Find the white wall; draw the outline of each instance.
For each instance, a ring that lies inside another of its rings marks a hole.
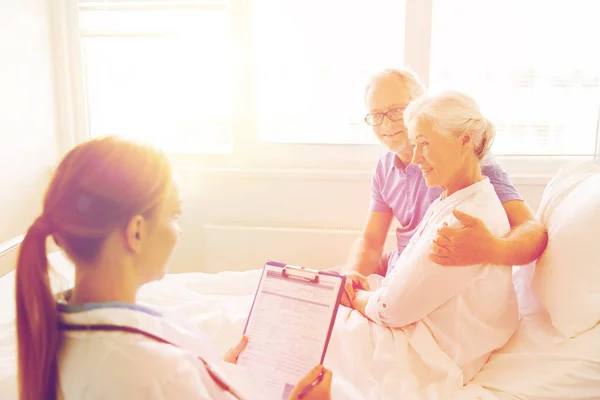
[[[55,110],[52,63],[51,58],[47,0],[0,0],[0,242],[24,232],[28,225],[40,210],[43,191],[48,179],[50,167],[56,162],[57,152]]]

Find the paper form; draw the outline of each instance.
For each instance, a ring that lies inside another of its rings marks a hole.
[[[247,368],[254,385],[257,398],[268,400],[286,399],[297,382],[322,361],[331,326],[337,307],[337,302],[343,279],[339,276],[319,275],[319,283],[312,283],[283,276],[281,267],[268,265],[264,267],[262,279],[258,288],[245,333],[250,341],[237,363]]]

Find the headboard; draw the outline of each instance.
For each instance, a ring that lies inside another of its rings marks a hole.
[[[24,235],[21,235],[10,239],[4,242],[0,243],[0,277],[4,276],[10,272],[15,269],[18,251],[18,249],[24,238]]]

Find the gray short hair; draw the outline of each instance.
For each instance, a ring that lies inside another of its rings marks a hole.
[[[365,101],[368,94],[374,82],[384,77],[393,76],[402,81],[406,88],[410,99],[412,101],[422,96],[426,92],[426,88],[415,73],[408,69],[398,69],[388,68],[376,73],[371,79],[365,89],[364,97]]]
[[[495,138],[495,128],[492,122],[483,116],[475,100],[466,94],[454,91],[446,91],[439,94],[422,97],[410,103],[404,114],[405,125],[409,130],[414,128],[415,124],[422,118],[426,118],[433,122],[435,129],[441,134],[449,134],[461,137],[464,133],[468,133],[472,136],[475,154],[482,161],[489,153]]]

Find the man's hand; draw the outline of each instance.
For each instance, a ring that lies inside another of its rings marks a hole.
[[[448,266],[465,266],[489,263],[495,256],[495,252],[498,251],[498,239],[491,234],[480,219],[476,218],[455,209],[453,213],[457,219],[463,223],[464,227],[460,228],[451,228],[446,225],[439,229],[433,245],[432,251],[430,255],[430,259],[439,265]]]
[[[223,358],[225,362],[230,362],[228,363],[236,364],[239,356],[247,346],[248,340],[247,336],[244,335],[240,341],[235,347],[228,350],[224,357]]]
[[[356,290],[370,290],[370,286],[366,277],[359,273],[354,271],[342,272],[346,277],[344,292],[342,295],[341,304],[347,307],[352,308],[352,302],[354,299]]]

